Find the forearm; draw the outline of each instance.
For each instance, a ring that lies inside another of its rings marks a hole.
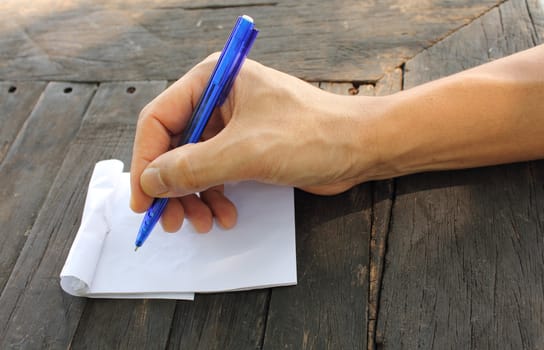
[[[544,45],[536,48],[442,79],[384,98],[383,114],[375,122],[374,127],[380,146],[375,169],[370,171],[370,178],[384,178],[425,171],[464,168],[544,158]]]

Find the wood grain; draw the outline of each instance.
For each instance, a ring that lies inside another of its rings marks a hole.
[[[263,349],[303,349],[318,348],[351,349],[365,347],[367,340],[367,316],[369,245],[371,213],[371,186],[366,183],[342,194],[330,197],[322,197],[296,191],[296,214],[298,286],[276,289],[272,291]]]
[[[287,0],[265,1],[109,1],[105,0],[58,2],[27,0],[28,6],[13,0],[0,3],[0,31],[2,38],[0,49],[0,79],[46,80],[55,79],[83,81],[138,80],[176,79],[196,63],[214,51],[220,51],[236,16],[244,13],[253,16],[261,31],[250,56],[275,68],[312,81],[376,81],[387,71],[399,66],[405,61],[498,4],[501,0],[448,0],[410,1],[391,0],[362,2],[355,0],[322,1],[318,3],[308,0],[292,2]]]
[[[0,82],[0,163],[3,161],[12,143],[15,139],[21,128],[34,107],[45,87],[46,82]]]
[[[254,291],[213,294],[208,295],[200,294],[196,296],[194,302],[178,301],[169,339],[168,349],[260,349],[264,332],[270,292],[268,289]]]
[[[542,330],[544,326],[544,260],[542,252],[544,248],[542,187],[544,162],[481,169],[412,176],[398,180],[389,238],[386,265],[378,319],[378,341],[385,348],[507,348],[534,349],[543,345]]]
[[[534,40],[537,36],[524,0],[511,0],[492,10],[488,13],[431,48],[424,51],[415,58],[406,62],[404,88],[407,89],[416,85],[471,68],[498,58],[503,57],[534,46],[538,44]]]
[[[379,348],[519,348],[528,349],[541,348],[544,343],[542,332],[544,328],[544,254],[543,187],[544,163],[541,161],[469,170],[422,174],[397,179],[387,250],[385,271],[379,307],[376,343]],[[535,45],[536,34],[524,1],[510,0],[406,63],[405,87],[409,87],[456,72]]]
[[[93,299],[87,301],[85,309],[71,344],[74,349],[164,349],[167,345],[173,316],[175,308],[175,300],[119,300]]]
[[[534,41],[538,43],[544,43],[544,3],[539,0],[526,0],[527,9],[529,14],[529,18],[536,34],[535,40]]]
[[[69,296],[60,290],[58,277],[78,226],[93,164],[100,159],[117,157],[129,165],[136,119],[141,108],[167,85],[165,81],[126,81],[132,79],[176,79],[207,54],[220,49],[235,17],[242,12],[254,16],[261,33],[250,56],[283,71],[314,81],[325,80],[319,87],[335,93],[359,95],[384,95],[447,75],[541,43],[544,36],[544,13],[541,0],[509,0],[492,9],[500,0],[453,0],[360,2],[354,0],[319,2],[204,0],[200,1],[25,1],[8,0],[0,3],[0,79],[34,80],[119,81],[100,85],[86,113],[82,116],[96,88],[94,84],[50,83],[41,96],[45,82],[0,82],[0,214],[3,229],[0,238],[0,348],[186,348],[191,349],[366,348],[541,348],[544,343],[544,161],[473,170],[425,174],[365,184],[337,196],[319,197],[296,190],[297,257],[299,286],[244,292],[198,295],[194,302],[146,300],[88,300]],[[11,86],[17,84],[16,92],[8,93]],[[63,98],[81,99],[77,103]]]
[[[24,124],[5,159],[0,165],[0,199],[0,221],[2,225],[2,234],[0,238],[0,291],[4,287],[22,248],[30,233],[35,219],[46,198],[52,183],[71,142],[79,129],[85,109],[92,97],[95,89],[95,85],[56,83],[49,83],[42,97]],[[33,103],[44,85],[40,83],[35,87],[25,84],[19,87],[23,103]],[[19,104],[8,98],[7,108],[14,107]],[[20,106],[23,113],[29,110],[27,106]],[[28,89],[30,94],[25,97],[23,89]],[[8,122],[11,126],[16,126],[16,122]],[[69,93],[65,93],[64,89],[71,89]],[[8,137],[8,132],[1,132]]]
[[[20,347],[25,348],[66,348],[71,342],[86,304],[86,299],[69,296],[60,289],[58,277],[78,227],[86,193],[86,188],[95,162],[102,159],[117,158],[122,160],[129,166],[136,120],[139,110],[152,98],[164,89],[165,82],[141,82],[137,87],[141,94],[137,96],[126,92],[127,83],[101,85],[84,118],[83,126],[71,146],[24,246],[0,299],[0,348]],[[102,324],[82,329],[77,333],[91,336],[102,335],[97,327],[107,330],[114,336],[121,331],[133,341],[142,343],[148,329],[155,329],[148,323],[157,321],[156,313],[164,313],[164,307],[161,303],[138,301],[134,306],[140,319],[130,324],[132,328],[113,322],[109,324],[106,320],[114,321],[129,315],[111,316],[120,309],[126,309],[126,304],[104,309]],[[96,315],[95,309],[101,308],[100,302],[89,301],[85,312]],[[115,106],[124,106],[123,110]]]

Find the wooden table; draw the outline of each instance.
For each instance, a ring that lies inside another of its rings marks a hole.
[[[544,162],[540,161],[462,171],[428,173],[363,184],[335,197],[320,197],[296,191],[296,213],[298,286],[198,296],[194,302],[167,300],[95,300],[71,297],[61,290],[58,277],[79,224],[89,178],[95,161],[110,158],[122,159],[128,170],[136,118],[144,105],[208,53],[219,50],[236,16],[243,13],[253,16],[261,32],[250,57],[337,93],[379,95],[393,93],[540,44],[544,38],[544,4],[541,0],[315,1],[260,0],[216,1],[3,1],[0,5],[0,225],[0,349],[69,348],[297,349],[426,348],[446,349],[487,348],[543,349],[544,345]]]

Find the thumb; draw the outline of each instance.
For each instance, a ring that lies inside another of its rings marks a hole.
[[[148,165],[142,174],[140,180],[141,186],[145,193],[152,197],[178,197],[202,191],[213,186],[222,184],[228,181],[244,180],[248,178],[242,166],[244,155],[238,150],[233,141],[227,142],[228,137],[223,133],[227,130],[206,141],[184,145],[161,155]]]

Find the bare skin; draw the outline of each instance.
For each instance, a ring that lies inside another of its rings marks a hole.
[[[316,194],[333,194],[342,192],[361,182],[394,177],[415,172],[464,168],[544,158],[544,45],[441,79],[385,97],[350,97],[335,95],[316,88],[296,78],[247,59],[225,104],[215,112],[203,136],[203,142],[172,149],[188,120],[218,57],[213,55],[195,67],[146,106],[139,117],[134,145],[131,172],[131,208],[137,212],[145,212],[154,197],[172,197],[162,217],[161,223],[166,231],[175,232],[187,217],[198,232],[209,232],[214,218],[221,227],[230,228],[236,224],[236,208],[223,194],[223,184],[228,181],[255,180],[268,183],[294,186]]]

